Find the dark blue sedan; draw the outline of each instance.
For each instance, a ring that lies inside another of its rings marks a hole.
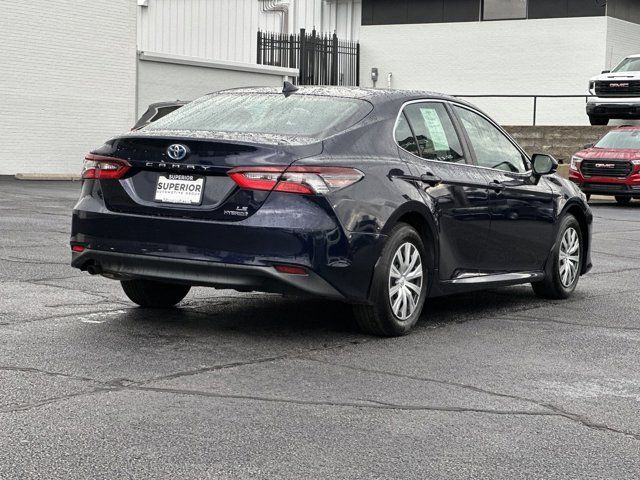
[[[389,336],[405,334],[415,325],[428,297],[530,282],[537,296],[566,299],[575,289],[580,276],[591,268],[590,253],[592,215],[583,195],[574,185],[554,174],[558,162],[543,153],[530,157],[489,117],[468,103],[435,93],[347,88],[294,87],[286,84],[285,89],[255,88],[229,90],[207,95],[147,126],[112,139],[86,156],[81,197],[74,209],[71,243],[73,267],[120,281],[127,296],[141,307],[172,307],[181,301],[192,286],[324,296],[352,303],[359,326],[369,333]]]

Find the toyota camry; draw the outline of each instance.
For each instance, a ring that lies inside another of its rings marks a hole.
[[[286,83],[284,88],[235,89],[209,94],[140,129],[115,137],[85,157],[81,196],[73,212],[71,244],[73,267],[120,281],[125,294],[140,307],[167,308],[179,304],[193,286],[293,294],[308,294],[352,303],[359,327],[372,334],[387,336],[404,335],[415,325],[428,298],[529,282],[538,297],[566,299],[575,289],[581,275],[589,272],[592,214],[578,187],[554,173],[558,164],[550,155],[538,154],[529,157],[500,126],[480,110],[455,98],[433,93],[352,88],[296,87]]]

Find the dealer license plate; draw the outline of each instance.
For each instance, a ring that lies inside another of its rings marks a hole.
[[[204,189],[204,177],[189,175],[168,174],[170,175],[160,175],[158,179],[155,194],[155,201],[165,203],[196,205],[201,205]]]

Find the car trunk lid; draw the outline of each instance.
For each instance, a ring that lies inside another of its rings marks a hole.
[[[230,169],[241,166],[276,166],[285,167],[297,160],[322,153],[322,142],[313,139],[266,135],[228,135],[217,137],[196,138],[176,135],[133,135],[129,134],[111,141],[96,153],[126,160],[132,166],[127,175],[119,180],[104,180],[100,183],[106,206],[113,211],[136,214],[214,220],[237,221],[249,217],[259,209],[269,195],[270,191],[253,191],[240,189],[227,174]]]

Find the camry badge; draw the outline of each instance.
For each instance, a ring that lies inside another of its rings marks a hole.
[[[189,151],[188,147],[182,144],[171,144],[167,149],[167,154],[169,158],[173,160],[178,161],[182,160],[188,155]]]

